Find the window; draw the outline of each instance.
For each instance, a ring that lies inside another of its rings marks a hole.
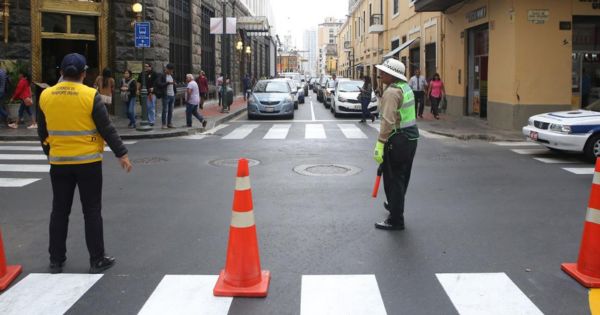
[[[372,9],[372,4],[369,4],[369,13],[370,21],[369,26],[371,26]]]
[[[393,0],[393,14],[395,15],[399,14],[399,0]]]
[[[215,82],[216,78],[215,59],[215,36],[210,35],[210,18],[215,16],[215,12],[202,4],[201,9],[201,70],[204,71],[207,77],[208,81]]]
[[[186,74],[192,72],[191,59],[191,19],[190,0],[169,0],[169,11],[170,17],[169,22],[170,44],[170,61],[174,66],[174,79],[179,82],[184,81]]]
[[[391,41],[391,51],[395,50],[397,48],[400,46],[400,40],[398,39]],[[400,53],[399,53],[395,55],[394,54],[394,58],[398,59],[400,55]]]
[[[366,13],[367,12],[363,11],[363,33],[365,33],[366,21]]]

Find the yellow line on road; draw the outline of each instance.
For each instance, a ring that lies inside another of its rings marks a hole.
[[[589,292],[589,301],[591,313],[593,315],[600,315],[600,289],[591,289]]]

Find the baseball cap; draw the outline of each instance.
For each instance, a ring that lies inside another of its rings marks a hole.
[[[77,76],[87,70],[86,62],[86,58],[82,55],[77,53],[72,53],[66,55],[63,59],[61,65],[61,69],[64,75],[68,77],[72,77]]]

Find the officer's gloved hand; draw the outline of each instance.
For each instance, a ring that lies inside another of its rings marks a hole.
[[[374,160],[379,164],[381,164],[383,161],[384,143],[377,141],[377,142],[374,149]]]

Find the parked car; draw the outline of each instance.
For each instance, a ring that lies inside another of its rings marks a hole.
[[[248,119],[251,119],[261,117],[268,117],[281,116],[293,119],[294,115],[294,100],[292,94],[292,90],[289,83],[284,80],[261,80],[256,83],[248,100]]]
[[[522,128],[523,135],[530,140],[547,147],[553,150],[575,152],[583,152],[587,160],[594,161],[600,154],[600,113],[595,111],[585,110],[574,110],[572,111],[554,112],[535,115],[529,118],[528,125]]]
[[[335,87],[336,81],[332,80],[334,79],[330,79],[326,82],[325,87],[323,90],[323,103],[325,107],[326,108],[330,108],[331,102],[331,98],[333,98],[335,94]],[[339,81],[341,79],[338,79],[338,83]]]
[[[314,84],[316,80],[315,78],[310,78],[308,81],[308,83],[309,89],[314,91]]]
[[[307,96],[308,96],[309,86],[307,81],[303,79],[301,82],[302,88],[303,86],[304,95]],[[305,101],[301,102],[304,103],[304,102]]]
[[[326,82],[331,79],[331,76],[327,75],[322,75],[319,81],[317,92],[317,100],[321,102],[323,102],[323,98],[325,86]]]
[[[357,80],[339,80],[337,88],[331,100],[331,111],[336,118],[343,114],[355,114],[360,115],[362,112],[362,108],[358,97],[360,93],[360,89],[363,85],[363,81]],[[373,114],[377,116],[379,115],[379,101],[374,91],[372,95],[370,104],[368,106],[369,111]]]
[[[299,99],[299,93],[297,85],[292,79],[286,78],[282,78],[278,79],[274,79],[277,80],[282,81],[287,83],[289,85],[291,92],[292,98],[294,102],[294,109],[298,109]]]
[[[314,93],[317,94],[318,94],[319,84],[320,86],[320,80],[319,78],[315,78],[313,84],[312,88]]]

